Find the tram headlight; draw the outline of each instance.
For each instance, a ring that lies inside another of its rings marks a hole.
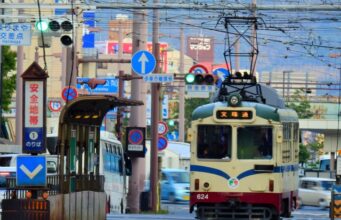
[[[228,99],[228,101],[229,105],[235,107],[240,105],[242,98],[239,94],[231,94]]]
[[[211,187],[209,183],[208,182],[204,182],[203,186],[202,187],[204,191],[208,191]]]

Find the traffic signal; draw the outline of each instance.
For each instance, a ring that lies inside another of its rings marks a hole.
[[[60,40],[63,45],[66,46],[70,46],[73,42],[71,34],[68,32],[71,32],[73,28],[73,24],[70,21],[66,20],[62,21],[52,20],[39,20],[35,23],[35,27],[37,31],[48,32],[52,35],[55,36],[60,36]]]
[[[44,32],[48,31],[49,26],[48,26],[49,24],[47,20],[38,20],[35,24],[35,26],[36,30]]]
[[[186,84],[206,85],[214,85],[217,81],[217,77],[215,75],[209,74],[198,74],[190,73],[185,75],[185,80]]]

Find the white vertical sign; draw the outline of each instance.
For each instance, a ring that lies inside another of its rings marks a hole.
[[[36,127],[43,127],[43,106],[44,102],[43,97],[44,99],[43,92],[43,81],[26,81],[25,84],[25,116],[25,127],[29,127],[33,128]]]

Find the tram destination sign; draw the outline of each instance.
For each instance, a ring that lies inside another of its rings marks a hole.
[[[215,111],[215,116],[216,120],[220,121],[223,120],[252,120],[254,116],[254,111],[249,109],[242,109],[238,110],[226,109],[219,109]]]

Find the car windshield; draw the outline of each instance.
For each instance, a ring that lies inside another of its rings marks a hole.
[[[331,190],[332,186],[336,183],[333,181],[323,181],[321,183],[321,187],[325,190],[329,190],[327,191]]]
[[[189,173],[185,172],[174,172],[170,173],[171,176],[173,181],[176,183],[189,183]]]

